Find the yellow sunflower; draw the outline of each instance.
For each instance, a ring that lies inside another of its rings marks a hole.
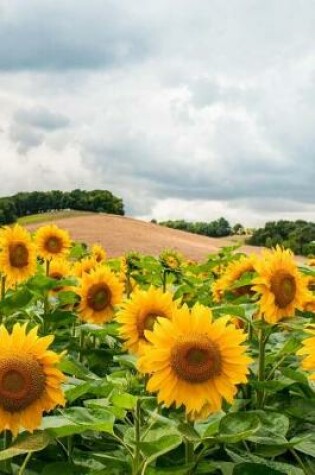
[[[315,258],[311,258],[313,259],[309,259],[309,261],[307,263],[308,267],[309,266],[315,267]]]
[[[140,353],[143,346],[147,344],[147,340],[145,334],[145,330],[152,330],[157,317],[163,317],[167,319],[171,318],[173,312],[177,306],[172,297],[172,294],[168,292],[163,293],[161,289],[150,287],[147,291],[138,289],[133,293],[130,299],[125,302],[116,317],[117,321],[121,324],[120,331],[120,335],[125,341],[125,348],[134,353]]]
[[[261,314],[268,323],[276,323],[285,317],[290,317],[295,315],[296,309],[302,309],[305,301],[309,298],[309,293],[307,287],[307,280],[299,271],[295,262],[294,257],[291,251],[287,249],[283,249],[279,247],[271,251],[265,251],[262,259],[256,262],[255,266],[258,276],[253,279],[253,290],[260,294],[259,306]]]
[[[80,278],[85,274],[95,270],[98,264],[95,258],[93,257],[87,257],[77,262],[73,265],[73,271],[74,275]]]
[[[82,320],[95,323],[101,323],[109,321],[113,317],[114,311],[114,306],[119,304],[121,302],[123,293],[123,285],[109,268],[105,267],[105,266],[93,271],[89,274],[85,273],[82,278],[81,285],[77,292],[80,295],[81,299],[78,309],[81,316]]]
[[[223,274],[216,280],[212,286],[212,291],[215,302],[220,302],[223,296],[226,291],[230,290],[234,283],[238,280],[247,272],[254,272],[254,266],[257,258],[253,255],[249,256],[243,256],[239,259],[231,262],[226,268]],[[240,296],[245,294],[249,292],[250,290],[247,285],[233,290],[233,292],[236,296]]]
[[[71,244],[69,233],[65,230],[61,229],[54,224],[41,227],[36,231],[35,237],[35,241],[37,245],[38,250],[38,254],[43,258],[49,260],[53,258],[60,257],[64,257],[69,251]]]
[[[35,273],[36,269],[36,250],[34,245],[32,242],[29,232],[19,225],[15,225],[14,227],[5,227],[1,234],[0,241],[1,252],[0,255],[0,271],[5,274],[9,285],[15,284],[27,279]]]
[[[26,333],[26,326],[16,323],[10,335],[3,325],[0,326],[0,431],[9,430],[16,436],[20,428],[32,431],[40,426],[43,412],[52,410],[58,405],[64,405],[65,401],[61,385],[65,379],[64,375],[55,367],[62,357],[47,349],[54,339],[52,335],[40,338],[37,334],[37,327]]]
[[[301,355],[304,356],[304,360],[302,362],[302,368],[307,371],[315,371],[315,327],[306,331],[311,335],[313,335],[311,337],[306,339],[302,342],[303,346],[302,348],[297,351],[297,355]],[[310,379],[315,380],[315,373],[310,376]]]
[[[71,268],[69,262],[63,259],[54,259],[50,262],[49,271],[49,277],[55,279],[57,282],[70,276],[71,274]],[[66,289],[61,286],[59,286],[54,289],[55,292],[63,290],[65,290]]]
[[[178,252],[176,250],[170,249],[164,249],[166,250],[162,251],[159,257],[161,262],[164,267],[170,270],[178,270],[182,264],[183,260],[183,256]]]
[[[101,245],[97,244],[94,244],[91,249],[92,255],[96,261],[97,262],[99,263],[105,260],[106,258],[106,252]]]
[[[223,398],[231,404],[237,391],[236,384],[247,382],[248,365],[252,361],[245,353],[246,348],[240,344],[247,338],[244,332],[229,324],[228,318],[222,317],[213,322],[211,310],[197,303],[190,311],[186,305],[174,312],[171,320],[160,318],[154,327],[153,331],[146,331],[145,336],[152,345],[147,345],[139,359],[138,366],[139,370],[150,375],[147,387],[148,392],[157,392],[158,403],[163,403],[168,407],[173,404],[177,407],[184,405],[188,417],[193,418],[205,417],[209,414],[220,410]]]

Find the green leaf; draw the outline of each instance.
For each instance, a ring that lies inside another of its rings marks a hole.
[[[90,430],[112,433],[115,417],[111,412],[102,409],[90,409],[79,407],[74,407],[65,410],[61,416],[48,416],[44,417],[41,428],[54,437],[63,437],[74,434],[78,434]]]
[[[2,313],[7,314],[12,313],[12,311],[25,307],[29,304],[33,297],[32,292],[25,287],[18,290],[13,293],[10,292],[0,303],[0,309]]]
[[[210,416],[210,417],[207,422],[203,423],[195,423],[195,427],[198,433],[201,435],[202,439],[206,439],[208,437],[212,437],[219,431],[220,423],[221,419],[225,416],[225,412],[219,412]]]
[[[26,454],[32,452],[40,451],[47,447],[51,440],[51,437],[46,433],[42,431],[37,431],[32,434],[26,433],[22,433],[10,447],[0,452],[0,461],[6,460],[19,455]]]
[[[158,428],[160,429],[151,430],[147,435],[145,441],[139,444],[140,449],[143,453],[146,458],[146,466],[154,460],[160,456],[164,454],[169,452],[179,446],[182,442],[182,438],[179,434],[175,433],[171,433],[170,428]]]
[[[243,440],[247,439],[256,432],[257,432],[260,427],[260,421],[259,417],[255,414],[247,413],[231,413],[222,418],[220,422],[219,430],[219,434],[216,438],[218,441],[228,443],[234,443]]]
[[[304,433],[304,440],[297,440],[302,436],[299,433],[299,437],[291,439],[291,443],[297,442],[295,445],[295,449],[303,453],[311,456],[315,458],[315,435],[313,430],[312,432],[310,432]]]
[[[270,461],[252,454],[248,452],[237,453],[231,450],[227,449],[226,448],[226,452],[235,463],[241,463],[245,462],[259,464],[265,467],[266,475],[270,472],[267,471],[270,469],[277,470],[284,474],[289,475],[305,475],[303,470],[293,465],[286,463]]]
[[[82,364],[71,356],[69,355],[70,356],[63,357],[61,361],[58,366],[61,371],[67,374],[78,377],[84,379],[99,379],[95,374],[91,372]]]
[[[138,398],[135,396],[131,394],[127,393],[114,393],[112,397],[110,399],[113,405],[118,407],[121,408],[131,410],[135,408],[137,403]]]
[[[263,443],[265,438],[269,440],[269,444],[272,438],[274,444],[277,442],[282,444],[287,442],[285,437],[289,429],[290,423],[288,417],[283,414],[275,412],[269,412],[260,410],[258,411],[251,411],[250,414],[257,415],[259,419],[261,424],[257,432],[252,436],[247,439],[257,443]]]
[[[234,468],[232,474],[235,475],[283,475],[283,472],[270,468],[271,467],[267,468],[266,467],[261,465],[262,464],[250,463],[240,463],[242,464],[237,464]]]
[[[198,432],[196,431],[192,425],[193,424],[186,423],[182,423],[177,426],[177,428],[178,430],[184,438],[190,441],[194,441],[196,442],[200,441],[200,436]]]

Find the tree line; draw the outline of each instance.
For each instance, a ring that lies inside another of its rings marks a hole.
[[[188,222],[184,220],[172,220],[161,222],[159,224],[170,228],[182,230],[193,233],[207,236],[212,237],[221,237],[228,236],[234,234],[233,229],[229,223],[225,218],[222,217],[214,221],[208,222]]]
[[[303,221],[304,220],[291,221],[281,220],[276,222],[268,222],[265,226],[254,231],[252,235],[247,241],[248,244],[263,246],[270,248],[279,245],[292,250],[295,254],[299,254],[307,256],[315,254],[315,223]]]
[[[123,200],[115,196],[108,190],[96,190],[88,191],[76,189],[69,192],[65,192],[58,190],[54,190],[46,192],[37,191],[29,192],[21,192],[12,196],[0,198],[0,225],[14,223],[19,217],[51,211],[68,209],[97,212],[102,212],[120,215],[124,215],[124,207]]]

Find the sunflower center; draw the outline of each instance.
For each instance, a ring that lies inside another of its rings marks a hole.
[[[61,280],[63,277],[63,275],[61,273],[57,272],[52,272],[51,274],[50,272],[50,277],[53,279],[57,280]]]
[[[87,305],[95,311],[103,311],[106,307],[110,306],[111,300],[111,291],[105,283],[93,284],[88,291],[87,298]]]
[[[221,373],[221,355],[217,346],[205,335],[191,335],[178,341],[171,350],[171,367],[179,378],[193,384],[202,383],[208,381]]]
[[[296,282],[294,276],[284,271],[279,271],[273,275],[271,279],[271,291],[275,297],[275,301],[276,305],[280,308],[284,308],[290,304],[294,300],[296,293]]]
[[[137,324],[137,328],[139,337],[145,339],[146,341],[145,333],[143,333],[147,330],[152,331],[154,327],[154,325],[158,317],[166,317],[163,312],[159,312],[153,313],[155,312],[150,312],[138,318]]]
[[[57,236],[51,236],[46,240],[45,245],[45,247],[48,252],[55,254],[60,253],[63,247],[63,244],[61,239]]]
[[[0,407],[7,411],[14,413],[22,410],[26,408],[39,398],[43,392],[45,387],[45,375],[41,366],[37,361],[30,357],[24,357],[23,358],[14,357],[4,358],[0,360]]]
[[[12,243],[9,247],[9,256],[10,266],[18,268],[22,268],[28,265],[29,257],[29,252],[25,244],[23,243]]]

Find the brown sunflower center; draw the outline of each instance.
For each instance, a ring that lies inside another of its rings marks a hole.
[[[144,339],[146,340],[145,334],[145,330],[148,330],[152,331],[154,327],[154,325],[158,317],[164,317],[165,319],[166,315],[162,312],[150,312],[138,317],[137,326],[138,333],[139,337]]]
[[[38,399],[39,399],[45,388],[45,375],[41,366],[36,360],[30,357],[8,357],[0,360],[0,407],[7,411],[14,413],[22,410],[26,408]]]
[[[104,283],[99,283],[91,286],[88,291],[87,298],[87,303],[89,307],[95,311],[102,311],[107,307],[111,305],[111,296],[112,298],[111,292],[108,286]]]
[[[179,378],[193,384],[205,382],[220,374],[221,371],[222,361],[220,352],[217,346],[205,335],[191,335],[178,341],[171,350],[171,367]]]
[[[275,297],[275,302],[278,307],[282,309],[289,305],[294,300],[296,293],[296,282],[294,276],[284,271],[278,271],[272,276],[271,281],[271,291]]]
[[[61,252],[63,247],[63,243],[62,239],[58,236],[51,236],[46,240],[45,245],[45,250],[53,254],[57,254]]]
[[[22,268],[28,265],[29,259],[29,252],[25,244],[23,243],[12,243],[9,247],[9,256],[10,266],[18,268]]]
[[[56,280],[60,280],[64,277],[63,276],[60,272],[55,271],[57,272],[52,272],[50,273],[50,277]]]

